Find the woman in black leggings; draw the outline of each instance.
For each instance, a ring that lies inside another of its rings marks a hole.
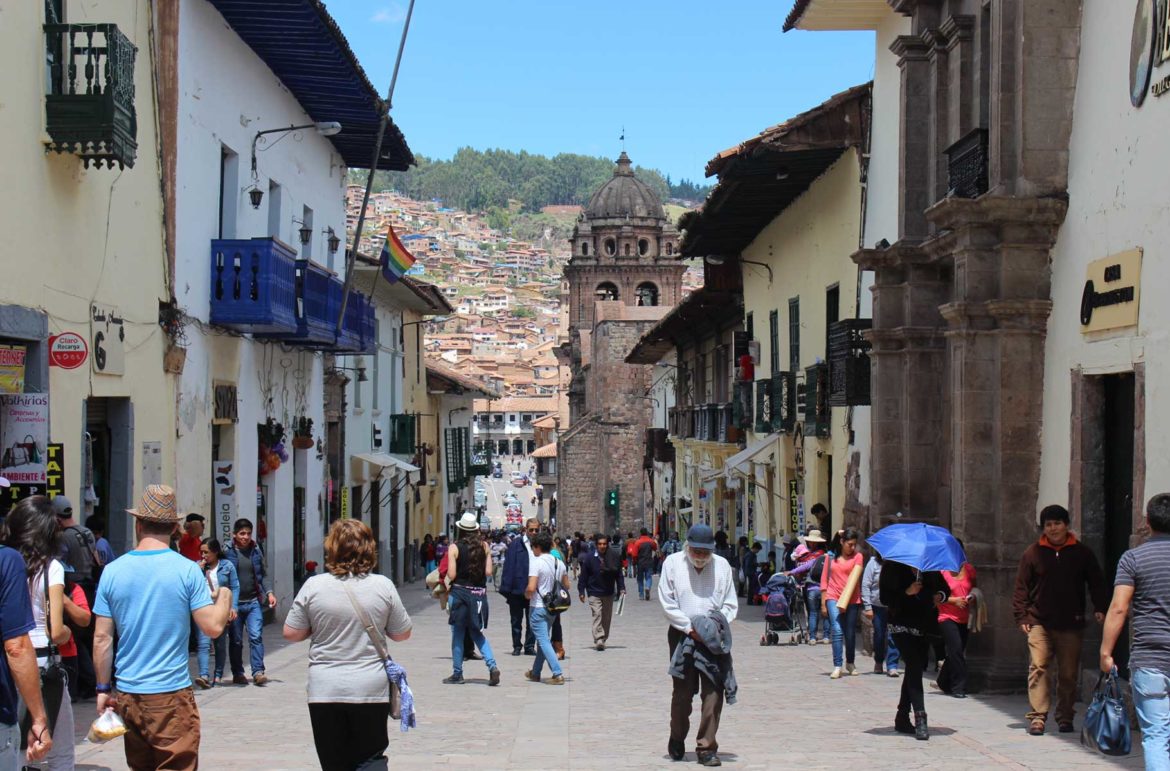
[[[904,673],[901,686],[901,695],[895,720],[895,730],[902,733],[912,733],[920,740],[927,740],[929,735],[922,683],[929,648],[933,640],[939,636],[938,605],[946,601],[949,595],[947,584],[938,572],[921,572],[901,563],[884,561],[879,585],[881,600],[888,609],[888,628],[895,641],[904,663]],[[914,722],[909,721],[911,708],[914,712]]]

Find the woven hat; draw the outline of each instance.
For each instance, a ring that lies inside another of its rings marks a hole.
[[[802,542],[820,543],[822,544],[827,542],[826,540],[818,529],[811,529],[807,535],[800,539]]]
[[[479,530],[479,523],[477,515],[472,512],[465,512],[457,522],[456,527],[463,530],[472,531]]]
[[[133,509],[127,509],[127,512],[136,517],[143,520],[161,523],[175,523],[179,522],[175,492],[171,487],[164,485],[150,485],[144,490],[138,507]]]

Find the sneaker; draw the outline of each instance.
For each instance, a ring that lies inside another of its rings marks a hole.
[[[715,752],[697,752],[697,761],[699,765],[711,767],[721,766],[721,761]]]
[[[493,667],[489,673],[489,686],[498,686],[500,679],[500,673],[499,669]]]
[[[562,685],[566,682],[563,674],[561,675],[555,675],[549,678],[548,683],[554,685]]]
[[[194,684],[203,690],[209,689],[212,686],[207,677],[203,676],[200,676],[194,679]]]
[[[535,652],[534,648],[525,648],[523,651],[523,655],[530,656],[535,656]]]
[[[895,668],[890,668],[886,673],[887,677],[896,678],[900,676],[900,671]]]
[[[540,678],[534,674],[530,669],[524,673],[525,680],[526,679],[533,682],[540,682]]]
[[[861,673],[856,669],[855,665],[851,663],[847,663],[846,668],[846,673],[851,676],[859,676]]]
[[[1061,733],[1074,733],[1074,727],[1072,722],[1062,722],[1058,724],[1058,731]],[[963,697],[965,698],[965,694]]]
[[[264,672],[260,672],[253,675],[253,680],[254,684],[258,686],[262,686],[266,684],[269,680],[269,679]]]
[[[601,642],[603,643],[596,643],[595,648],[598,651],[604,651],[605,649],[605,643]]]
[[[519,647],[513,647],[511,655],[514,656],[520,656],[521,654],[521,648]]]
[[[1045,732],[1045,721],[1038,718],[1031,721],[1027,730],[1029,735],[1036,736],[1042,736]]]
[[[928,685],[932,689],[941,691],[941,688],[937,681],[930,681]]]
[[[670,739],[668,741],[668,754],[673,761],[679,761],[684,759],[685,755],[685,745],[682,740]]]
[[[839,667],[835,667],[832,671],[830,675],[830,679],[839,679],[842,674],[842,669]]]
[[[964,692],[960,691],[955,691],[950,694],[953,698],[962,699],[966,699],[968,695]],[[1067,724],[1069,725],[1068,731],[1064,731],[1064,723],[1061,726],[1061,732],[1070,732],[1072,731],[1071,724]]]
[[[827,638],[824,638],[817,640],[817,644],[828,644],[829,640]]]
[[[444,678],[442,682],[445,684],[462,684],[465,682],[462,674],[457,674],[453,673],[453,674],[446,678]]]
[[[249,681],[246,676],[241,674],[239,675],[233,675],[232,683],[236,685],[247,685]]]

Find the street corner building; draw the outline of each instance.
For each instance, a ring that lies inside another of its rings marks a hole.
[[[1113,578],[1120,553],[1136,542],[1146,500],[1162,488],[1170,458],[1155,431],[1160,401],[1152,397],[1169,374],[1170,352],[1163,343],[1170,320],[1161,304],[1143,302],[1143,286],[1164,286],[1162,180],[1156,158],[1170,117],[1170,52],[1165,2],[1082,0],[980,2],[797,0],[784,27],[805,30],[874,30],[877,42],[862,245],[853,255],[872,293],[872,328],[864,332],[871,370],[869,529],[881,527],[896,513],[950,527],[964,541],[986,597],[1009,597],[1020,553],[1037,538],[1037,510],[1055,502],[1070,508],[1074,528]],[[1020,690],[1028,657],[1006,600],[991,604],[991,623],[970,645],[973,687]],[[1085,640],[1086,662],[1098,645],[1100,629],[1090,624]]]
[[[643,333],[681,300],[681,281],[685,267],[677,261],[678,236],[655,193],[634,174],[630,158],[623,151],[616,164],[613,177],[594,193],[570,237],[572,255],[564,273],[568,288],[568,338],[560,354],[572,373],[569,388],[569,424],[558,436],[556,461],[559,530],[566,532],[641,528],[652,525],[653,512],[643,484],[643,449],[653,403],[647,398],[653,375],[651,366],[627,363],[626,357]]]

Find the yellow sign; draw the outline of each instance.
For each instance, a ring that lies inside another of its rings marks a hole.
[[[1133,327],[1138,324],[1142,254],[1142,249],[1138,248],[1089,263],[1081,300],[1080,315],[1082,333],[1091,333]]]
[[[25,366],[26,348],[22,345],[2,345],[0,349],[0,393],[11,394],[19,394],[24,392]]]
[[[340,512],[339,512],[341,520],[349,517],[349,491],[348,487],[343,485],[340,489],[339,504]]]

